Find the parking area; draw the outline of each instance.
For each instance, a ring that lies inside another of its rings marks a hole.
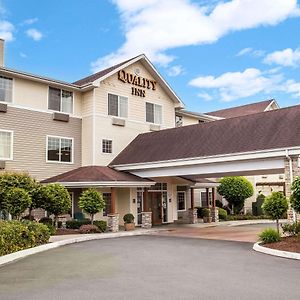
[[[238,226],[230,226],[225,224],[223,225],[214,226],[206,227],[194,225],[190,226],[176,226],[164,231],[160,231],[153,234],[157,235],[164,236],[199,238],[217,240],[222,240],[244,242],[257,242],[259,233],[264,229],[268,227],[275,228],[274,222],[269,224],[244,225]]]
[[[55,249],[31,256],[19,261],[0,268],[0,299],[6,300],[65,299],[196,299],[273,299],[298,299],[297,291],[300,272],[300,266],[298,261],[288,260],[265,255],[252,251],[252,243],[211,240],[161,236],[136,236],[130,237],[93,241],[75,244]]]

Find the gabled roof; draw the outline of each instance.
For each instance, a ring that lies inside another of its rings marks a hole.
[[[300,105],[286,108],[268,111],[260,113],[199,124],[163,130],[139,135],[110,163],[110,166],[116,166],[154,162],[158,162],[191,158],[198,158],[255,151],[260,151],[270,149],[284,149],[290,147],[300,147]]]
[[[189,116],[197,119],[201,119],[209,121],[212,121],[221,119],[223,118],[212,116],[207,114],[196,112],[194,112],[182,109],[183,110],[180,110],[176,111],[176,115],[180,115]]]
[[[263,101],[249,104],[230,108],[220,110],[206,113],[208,115],[223,118],[230,118],[239,116],[243,116],[256,113],[262,112],[267,110],[272,104],[273,103],[275,103],[277,108],[279,108],[275,100],[274,99],[270,99],[270,100]]]
[[[179,103],[178,108],[183,108],[184,105],[180,98],[177,96],[175,92],[165,80],[159,73],[154,66],[144,54],[142,54],[122,62],[111,67],[107,68],[89,76],[72,83],[80,86],[94,83],[95,84],[113,75],[122,69],[138,61],[143,62],[149,69],[153,76],[164,89],[173,101]]]
[[[106,166],[85,166],[61,174],[47,179],[42,181],[42,183],[60,183],[68,187],[91,186],[115,186],[134,185],[147,186],[155,184],[153,181],[146,179],[124,172],[118,171]]]

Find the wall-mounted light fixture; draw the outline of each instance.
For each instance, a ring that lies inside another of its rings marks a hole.
[[[134,199],[132,201],[134,205],[136,203],[136,199]]]

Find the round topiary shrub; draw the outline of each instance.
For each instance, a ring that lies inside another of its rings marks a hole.
[[[134,222],[134,218],[133,214],[129,213],[127,214],[125,214],[123,218],[123,221],[126,223],[133,223]]]
[[[219,208],[218,207],[219,219],[224,220],[226,220],[227,216],[227,211],[225,209]]]

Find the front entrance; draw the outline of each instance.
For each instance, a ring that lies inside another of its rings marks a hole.
[[[155,225],[160,225],[163,223],[167,223],[168,219],[167,213],[168,213],[167,197],[167,193],[165,192],[149,192],[149,200],[150,206],[152,213],[152,224]]]

